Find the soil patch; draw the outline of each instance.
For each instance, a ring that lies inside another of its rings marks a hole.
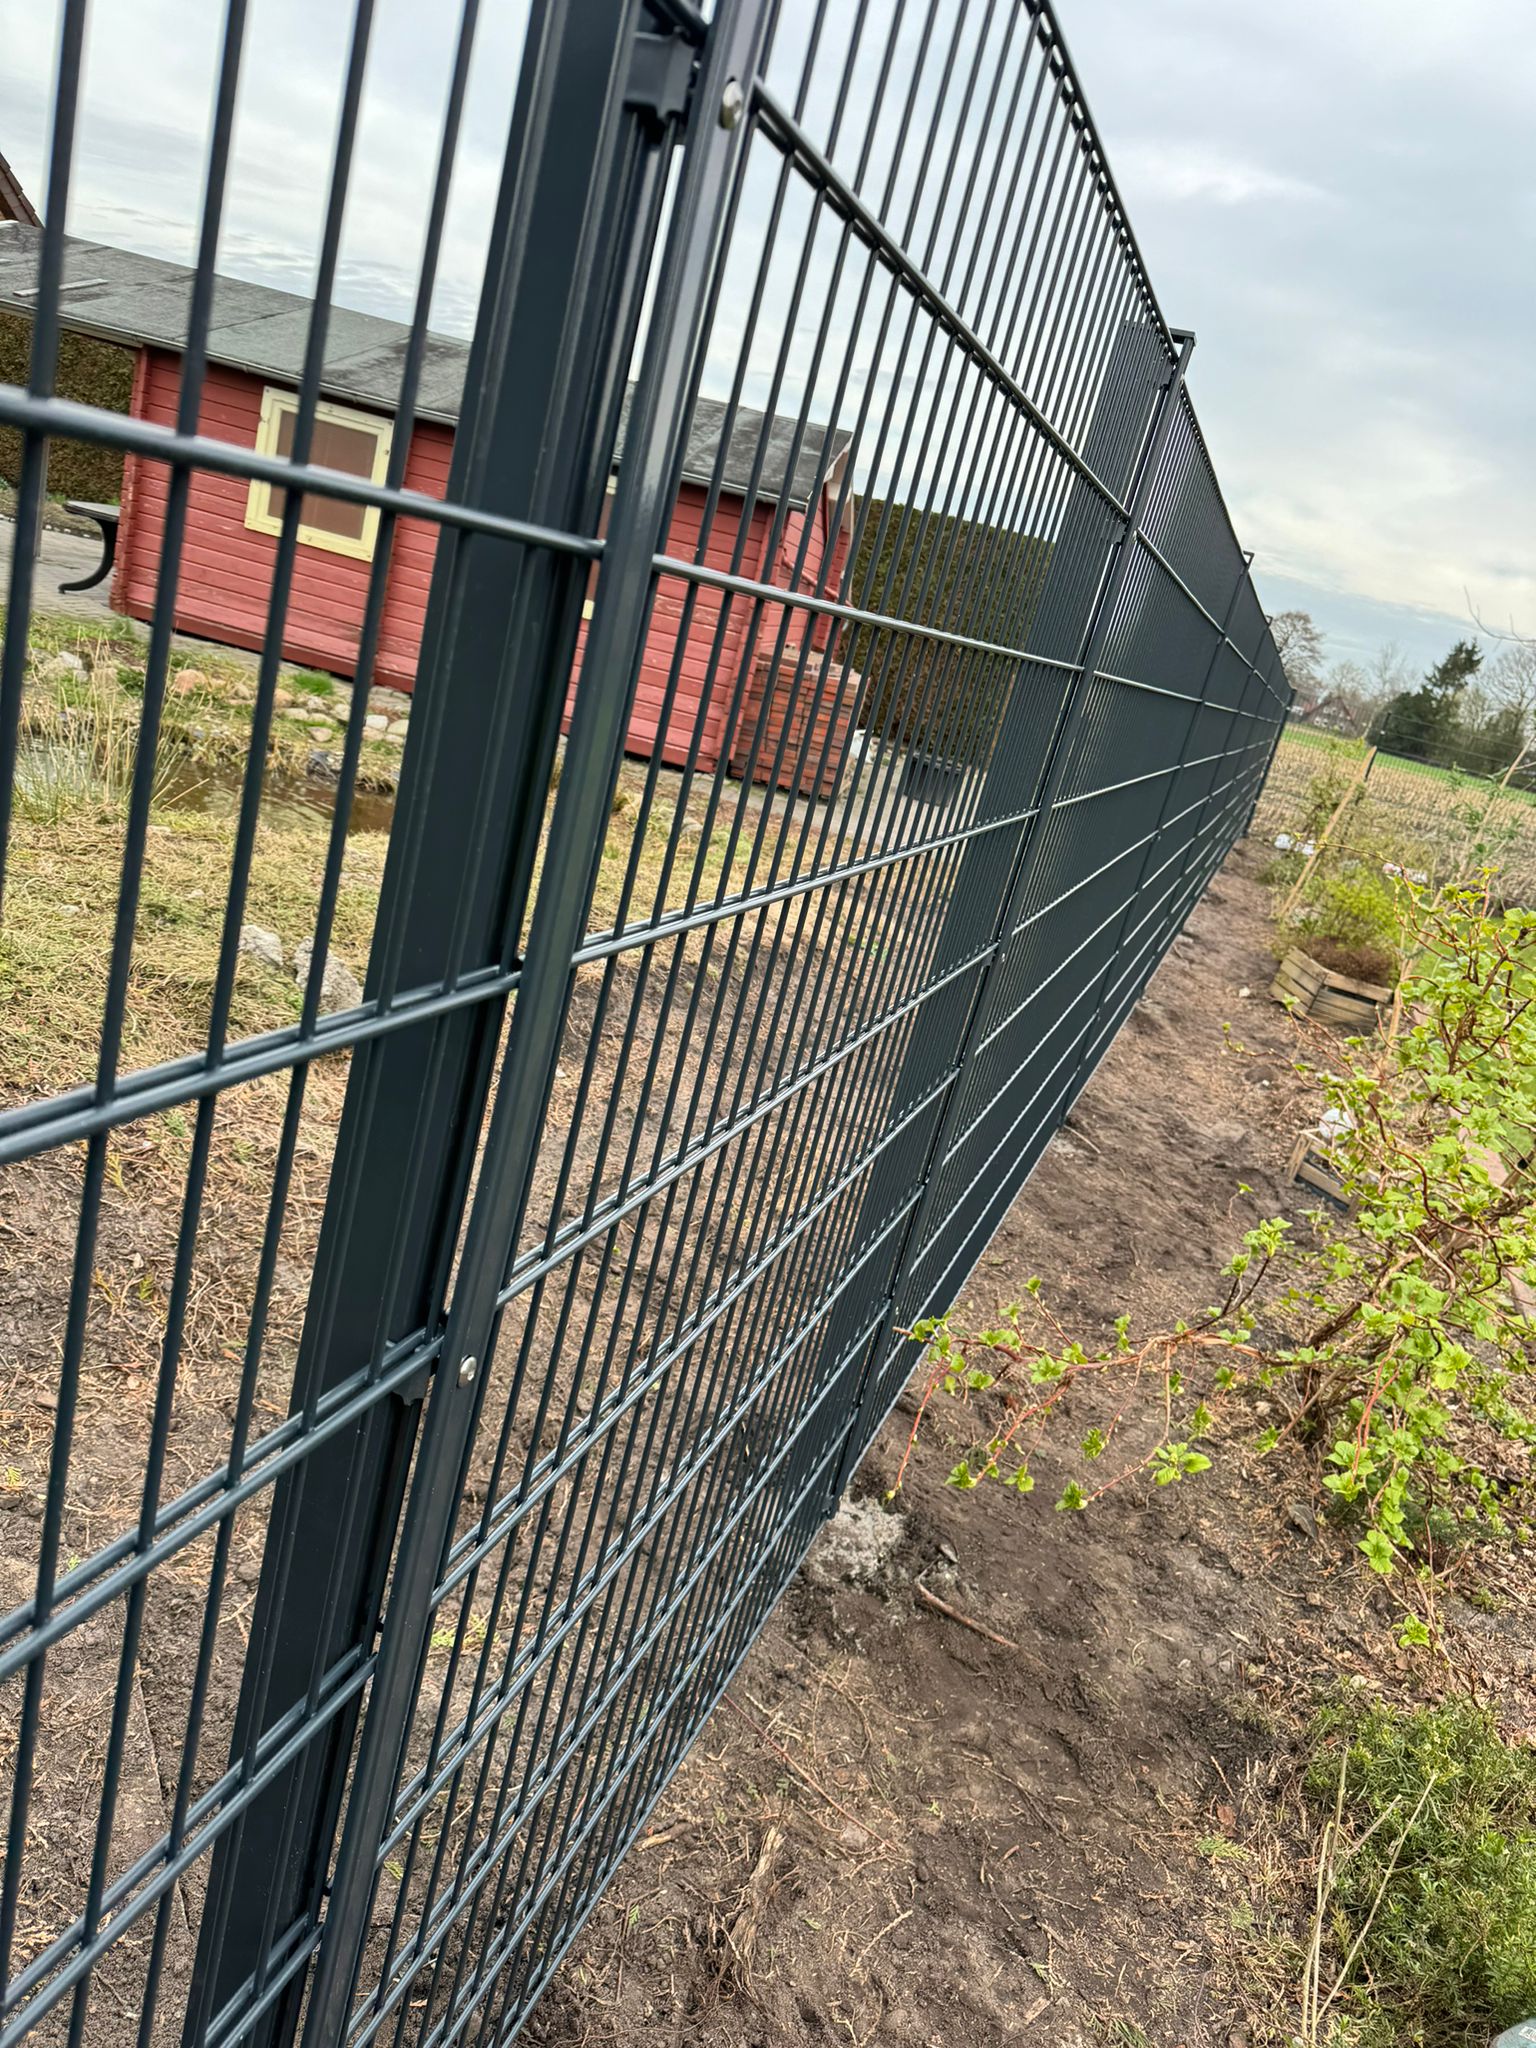
[[[1348,944],[1320,935],[1306,936],[1304,949],[1319,965],[1355,980],[1388,987],[1395,985],[1400,970],[1391,955],[1381,948],[1360,944]]]

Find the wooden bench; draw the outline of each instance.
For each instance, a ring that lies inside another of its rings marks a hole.
[[[92,588],[107,578],[114,566],[120,519],[120,505],[85,501],[66,501],[65,510],[71,514],[94,521],[101,530],[103,545],[102,560],[93,573],[80,580],[59,584],[60,593],[74,593]]]

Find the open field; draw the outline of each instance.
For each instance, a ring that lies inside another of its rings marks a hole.
[[[1346,838],[1368,839],[1378,858],[1429,875],[1435,884],[1474,883],[1485,869],[1494,870],[1497,890],[1511,900],[1536,901],[1536,793],[1401,757],[1377,754],[1360,795],[1349,811]],[[1301,842],[1315,836],[1359,773],[1368,752],[1365,743],[1292,725],[1285,728],[1256,815],[1255,834],[1271,842],[1282,832]]]
[[[1277,761],[1286,757],[1318,756],[1343,764],[1360,764],[1369,749],[1365,740],[1332,734],[1294,723],[1287,726],[1281,740]],[[1378,753],[1370,781],[1399,774],[1435,782],[1456,793],[1497,788],[1499,780],[1398,755]],[[1508,797],[1536,805],[1536,791],[1511,783],[1507,790]]]

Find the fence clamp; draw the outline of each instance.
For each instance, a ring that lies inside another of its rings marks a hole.
[[[391,1390],[394,1398],[404,1407],[410,1408],[424,1400],[432,1381],[436,1360],[435,1354],[423,1360],[408,1377],[397,1382]]]
[[[635,36],[625,106],[648,115],[658,132],[686,111],[695,68],[695,51],[691,43],[681,34],[660,34],[642,31]]]

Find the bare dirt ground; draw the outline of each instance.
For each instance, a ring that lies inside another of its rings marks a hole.
[[[925,1437],[908,1468],[892,1550],[864,1572],[824,1548],[778,1609],[532,2020],[528,2037],[542,2048],[595,2048],[601,2043],[759,2048],[830,2042],[920,2048],[1026,2040],[1245,2048],[1282,2037],[1305,1927],[1309,1826],[1295,1791],[1294,1738],[1326,1685],[1362,1673],[1407,1697],[1440,1681],[1394,1647],[1391,1602],[1314,1511],[1315,1472],[1302,1451],[1252,1456],[1248,1421],[1229,1430],[1210,1474],[1172,1489],[1125,1486],[1082,1515],[1054,1514],[1047,1466],[1031,1498],[944,1485],[953,1451]],[[1293,1136],[1318,1108],[1292,1069],[1300,1030],[1270,1000],[1268,900],[1242,847],[1200,907],[972,1277],[966,1301],[985,1318],[1038,1273],[1062,1320],[1097,1339],[1123,1308],[1142,1321],[1201,1306],[1240,1229],[1257,1217],[1306,1207],[1282,1174]],[[1483,1565],[1478,1607],[1453,1603],[1451,1649],[1513,1720],[1531,1720],[1536,1605],[1517,1565]],[[855,1482],[854,1495],[877,1502],[893,1478],[911,1423],[898,1409]],[[937,1612],[923,1596],[935,1595],[976,1627]]]

